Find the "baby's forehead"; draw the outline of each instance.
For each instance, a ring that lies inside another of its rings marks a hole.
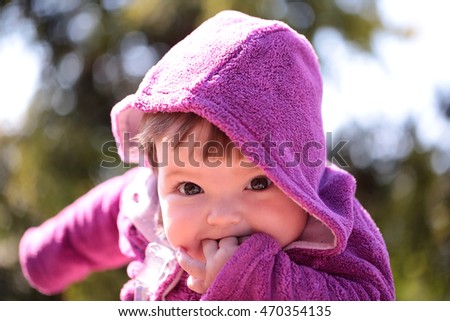
[[[205,161],[209,160],[222,159],[226,160],[230,158],[243,159],[244,157],[237,144],[230,140],[217,140],[213,138],[211,139],[207,133],[195,130],[182,137],[179,133],[175,133],[175,135],[165,137],[165,139],[161,140],[157,149],[159,150],[158,154],[165,151],[172,151],[173,156],[186,155],[194,158],[200,161]]]
[[[217,135],[210,133],[214,129],[213,125],[200,125],[192,127],[194,128],[183,136],[178,132],[173,132],[163,138],[156,143],[156,157],[158,167],[170,166],[171,167],[185,168],[189,170],[194,170],[198,168],[210,168],[212,169],[220,167],[251,169],[257,167],[252,161],[244,156],[239,148],[239,144],[232,141],[227,137],[220,137],[216,139]]]
[[[217,174],[217,170],[223,173],[224,168],[232,170],[225,173],[235,176],[246,176],[250,173],[255,173],[255,170],[261,171],[257,165],[249,159],[244,156],[236,146],[232,145],[224,146],[218,142],[205,141],[201,142],[197,141],[191,141],[185,144],[181,143],[174,147],[170,147],[170,140],[159,144],[157,148],[157,170],[164,172],[164,175],[174,172],[178,174],[192,174],[205,175],[207,172],[210,177],[219,177],[223,174]]]

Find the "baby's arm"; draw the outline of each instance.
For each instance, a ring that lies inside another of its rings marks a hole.
[[[131,260],[121,253],[119,247],[119,236],[117,224],[117,218],[120,206],[120,198],[122,191],[134,174],[132,170],[121,176],[109,180],[99,185],[65,208],[58,214],[37,227],[28,228],[21,240],[19,250],[20,261],[24,275],[33,287],[46,294],[52,294],[59,293],[70,284],[83,279],[91,272],[122,266]]]

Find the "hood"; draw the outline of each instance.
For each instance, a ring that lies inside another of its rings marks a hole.
[[[252,158],[280,188],[311,215],[304,239],[292,246],[307,247],[325,254],[336,254],[344,249],[353,224],[351,195],[354,191],[354,182],[351,176],[326,165],[326,148],[321,116],[322,83],[317,56],[307,39],[282,22],[262,19],[234,11],[223,11],[202,24],[183,40],[174,46],[145,76],[136,93],[125,98],[114,107],[111,113],[113,134],[118,145],[119,154],[124,162],[139,163],[139,150],[133,147],[129,140],[137,134],[141,118],[144,113],[167,112],[193,112],[217,126],[235,142],[243,154]],[[333,188],[338,194],[329,193]],[[317,239],[312,235],[323,235]]]

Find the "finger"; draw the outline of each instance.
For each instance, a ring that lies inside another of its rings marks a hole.
[[[207,288],[203,279],[199,279],[192,276],[189,276],[187,282],[188,287],[195,292],[202,294],[206,292]]]
[[[220,240],[218,245],[219,247],[218,251],[216,253],[215,260],[216,264],[217,264],[222,267],[233,255],[238,248],[239,246],[239,241],[237,237],[227,237]]]
[[[219,240],[219,245],[218,243],[219,248],[223,248],[236,247],[239,245],[239,242],[237,237],[233,237],[227,237]]]
[[[206,239],[202,241],[203,253],[205,257],[206,260],[210,260],[214,257],[217,252],[219,248],[218,242],[214,240],[208,239]]]
[[[186,253],[183,249],[179,249],[176,256],[178,261],[178,262],[184,271],[185,271],[190,275],[195,277],[196,278],[200,278],[202,279],[205,274],[206,267],[204,262],[199,261],[194,259]]]

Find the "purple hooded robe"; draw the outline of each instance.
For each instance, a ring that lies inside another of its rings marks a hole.
[[[177,265],[163,265],[154,279],[156,284],[147,293],[145,298],[153,300],[395,300],[393,279],[386,245],[377,226],[355,197],[356,182],[350,174],[326,163],[326,148],[321,116],[322,82],[317,58],[309,41],[282,22],[266,20],[231,11],[223,11],[205,22],[170,50],[146,75],[135,94],[128,96],[116,105],[111,112],[112,128],[122,159],[126,162],[143,164],[138,149],[128,140],[137,134],[143,113],[168,112],[192,112],[206,119],[227,134],[244,155],[251,157],[273,182],[310,215],[304,231],[298,240],[283,248],[271,236],[257,232],[245,241],[225,265],[207,292],[201,295],[190,290],[186,284],[187,274]],[[46,294],[58,293],[74,282],[82,280],[92,272],[128,265],[129,282],[124,285],[120,296],[122,300],[135,300],[146,265],[158,259],[154,251],[146,255],[146,246],[158,241],[155,222],[159,209],[155,183],[156,177],[149,168],[137,167],[96,187],[40,226],[28,229],[20,242],[20,260],[24,274],[32,286]]]

